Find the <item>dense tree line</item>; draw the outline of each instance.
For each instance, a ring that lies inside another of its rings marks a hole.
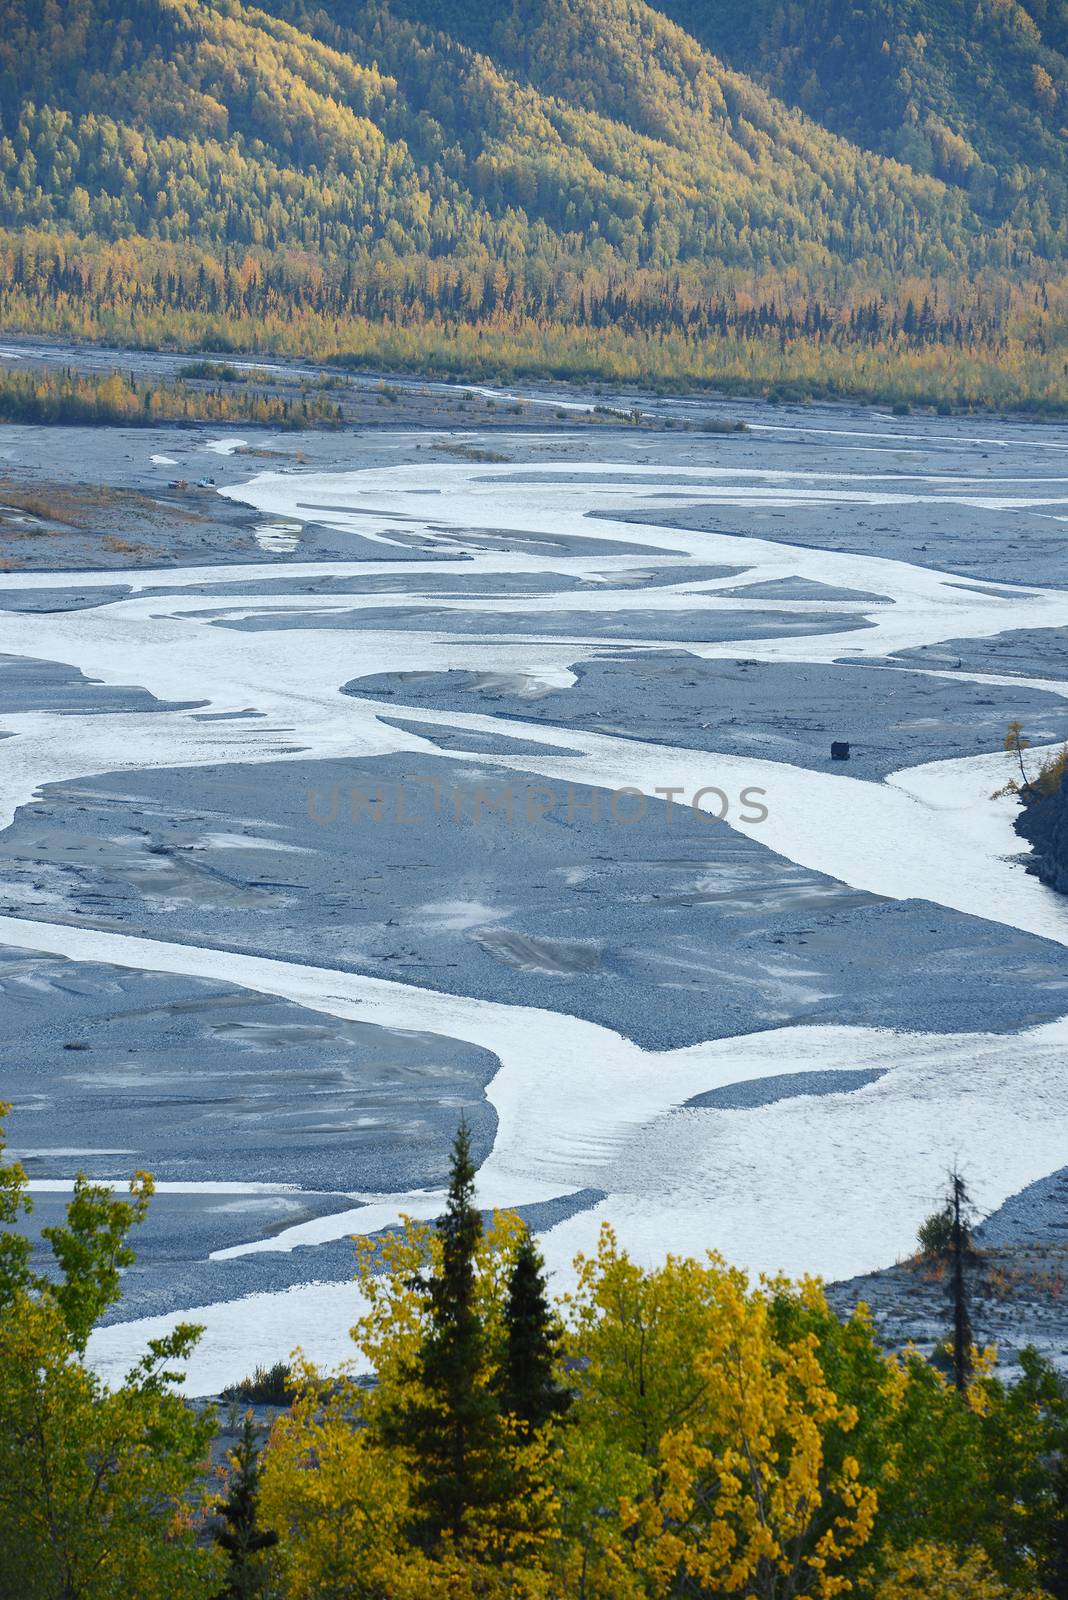
[[[0,369],[0,422],[47,424],[145,426],[174,421],[249,421],[283,429],[338,427],[343,417],[339,405],[324,395],[306,391],[293,401],[255,388],[191,387],[183,381],[172,383],[149,382],[114,371],[107,375]],[[210,379],[214,364],[206,363],[190,375]]]
[[[352,1333],[374,1384],[299,1364],[290,1374],[291,1402],[264,1440],[246,1418],[220,1486],[205,1469],[212,1424],[173,1394],[176,1366],[193,1348],[199,1330],[185,1325],[156,1343],[117,1389],[92,1376],[84,1358],[91,1327],[118,1295],[120,1274],[133,1258],[126,1237],[146,1212],[152,1180],[138,1175],[128,1202],[79,1178],[65,1224],[45,1230],[53,1269],[35,1272],[24,1233],[11,1229],[28,1200],[20,1167],[0,1165],[0,1509],[0,1597],[17,1600],[477,1600],[907,1600],[1063,1600],[1068,1593],[1068,1383],[1031,1350],[1012,1385],[995,1376],[991,1352],[962,1351],[959,1293],[954,1384],[914,1351],[893,1358],[880,1351],[864,1308],[839,1321],[815,1281],[749,1280],[713,1255],[642,1270],[604,1227],[594,1255],[577,1260],[574,1290],[553,1305],[536,1245],[516,1215],[480,1215],[466,1130],[460,1126],[443,1217],[359,1246],[361,1312]],[[959,1205],[928,1223],[928,1249],[961,1260]]]
[[[887,296],[851,297],[847,304],[835,307],[814,293],[771,282],[761,292],[733,286],[717,293],[700,293],[677,272],[634,274],[562,270],[530,283],[521,269],[508,270],[500,263],[442,265],[413,260],[361,270],[349,262],[328,271],[291,259],[225,251],[219,263],[202,255],[195,261],[168,251],[115,251],[96,257],[36,234],[0,239],[0,291],[9,306],[28,299],[47,305],[85,303],[97,312],[162,310],[207,313],[226,320],[286,313],[411,323],[438,318],[445,322],[472,321],[510,325],[527,320],[637,334],[663,329],[709,337],[777,337],[843,343],[993,347],[1014,333],[1038,350],[1055,341],[1047,322],[1051,307],[1049,286],[1014,294],[958,284],[951,289],[905,279]]]

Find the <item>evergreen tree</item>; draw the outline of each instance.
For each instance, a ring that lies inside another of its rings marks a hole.
[[[972,1372],[972,1353],[973,1339],[968,1300],[965,1266],[970,1249],[970,1235],[966,1218],[966,1209],[970,1204],[963,1178],[955,1170],[951,1176],[950,1202],[953,1215],[950,1250],[951,1256],[951,1290],[953,1310],[953,1371],[956,1388],[962,1394],[966,1391]]]
[[[530,1433],[562,1414],[569,1403],[569,1396],[557,1383],[555,1371],[561,1335],[559,1325],[550,1305],[544,1275],[544,1262],[530,1231],[523,1231],[509,1278],[505,1318],[506,1344],[501,1380],[502,1409],[517,1418]]]
[[[412,1540],[425,1549],[434,1551],[445,1537],[458,1547],[472,1534],[475,1521],[488,1516],[510,1496],[512,1484],[498,1399],[494,1390],[486,1324],[476,1293],[476,1255],[482,1235],[481,1217],[474,1200],[475,1171],[466,1121],[461,1120],[453,1148],[447,1206],[437,1225],[441,1246],[440,1262],[424,1286],[429,1324],[417,1355],[410,1394],[387,1417],[383,1431],[386,1443],[405,1451],[414,1468]]]
[[[227,1581],[215,1600],[253,1600],[264,1593],[264,1578],[258,1556],[278,1543],[278,1533],[258,1527],[258,1511],[262,1465],[252,1410],[246,1410],[239,1442],[230,1455],[231,1470],[228,1480],[228,1495],[215,1507],[225,1522],[214,1534],[216,1543],[229,1557]]]
[[[1052,1470],[1054,1510],[1049,1523],[1047,1560],[1042,1575],[1044,1586],[1055,1600],[1068,1600],[1068,1457],[1063,1448]]]

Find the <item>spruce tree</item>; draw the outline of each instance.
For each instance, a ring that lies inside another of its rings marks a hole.
[[[1068,1456],[1063,1447],[1052,1469],[1053,1493],[1054,1506],[1048,1529],[1048,1546],[1042,1576],[1043,1586],[1055,1600],[1068,1600]]]
[[[424,1285],[429,1324],[414,1364],[412,1394],[393,1409],[384,1426],[385,1442],[404,1450],[413,1466],[413,1540],[427,1550],[435,1550],[446,1536],[459,1547],[470,1532],[473,1514],[491,1514],[512,1492],[500,1406],[491,1381],[487,1330],[476,1296],[476,1255],[482,1234],[481,1218],[474,1199],[475,1172],[466,1122],[462,1120],[454,1142],[447,1205],[437,1224],[441,1249],[439,1263]]]
[[[521,1423],[527,1432],[535,1431],[566,1410],[570,1396],[557,1384],[555,1368],[560,1340],[560,1327],[550,1307],[544,1275],[544,1262],[529,1229],[523,1231],[509,1279],[505,1318],[506,1343],[500,1383],[502,1408]]]
[[[230,1557],[226,1583],[216,1600],[253,1600],[264,1593],[264,1578],[258,1556],[278,1543],[278,1533],[258,1526],[258,1506],[262,1468],[252,1411],[245,1414],[241,1435],[232,1454],[227,1497],[215,1507],[224,1523],[215,1533],[215,1542]]]
[[[970,1251],[970,1232],[966,1218],[966,1210],[971,1203],[961,1174],[955,1171],[951,1175],[950,1205],[952,1210],[952,1223],[950,1247],[951,1271],[951,1291],[953,1311],[953,1372],[955,1385],[959,1393],[966,1393],[972,1373],[972,1356],[973,1336],[970,1318],[965,1270],[966,1258]]]

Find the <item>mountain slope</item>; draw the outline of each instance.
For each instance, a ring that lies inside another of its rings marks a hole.
[[[981,231],[958,196],[936,183],[856,151],[732,74],[647,6],[621,0],[543,0],[532,20],[517,14],[495,29],[493,61],[368,5],[335,29],[286,6],[288,18],[235,3],[213,6],[194,0],[82,0],[44,7],[46,26],[35,23],[39,7],[11,0],[0,53],[5,141],[0,150],[0,221],[12,225],[64,223],[112,239],[130,233],[250,244],[292,242],[330,254],[387,243],[396,254],[489,248],[511,262],[543,251],[655,267],[879,261],[890,269],[938,271],[974,254]]]
[[[130,338],[280,343],[305,350],[386,349],[368,328],[388,329],[392,360],[470,361],[469,327],[503,351],[509,337],[551,368],[547,329],[592,330],[572,340],[560,370],[707,375],[752,372],[756,381],[870,387],[878,370],[912,366],[917,388],[931,387],[937,347],[955,351],[955,393],[972,404],[991,392],[990,366],[1029,363],[1047,396],[1065,377],[1054,356],[1064,318],[1068,225],[1039,185],[1002,220],[990,216],[979,184],[951,183],[853,144],[724,63],[660,9],[641,0],[517,0],[492,8],[479,0],[323,0],[313,10],[302,0],[5,0],[0,71],[0,325]]]
[[[1047,0],[868,0],[862,8],[851,0],[809,0],[803,5],[778,1],[663,0],[663,9],[708,46],[755,76],[771,91],[862,146],[894,156],[963,188],[982,215],[1025,216],[1041,236],[1043,207],[1060,221],[1068,204],[1068,7]]]

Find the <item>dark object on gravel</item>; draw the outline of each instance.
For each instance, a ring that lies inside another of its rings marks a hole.
[[[832,760],[846,760],[850,759],[850,743],[842,741],[833,741],[831,745],[831,756]]]

